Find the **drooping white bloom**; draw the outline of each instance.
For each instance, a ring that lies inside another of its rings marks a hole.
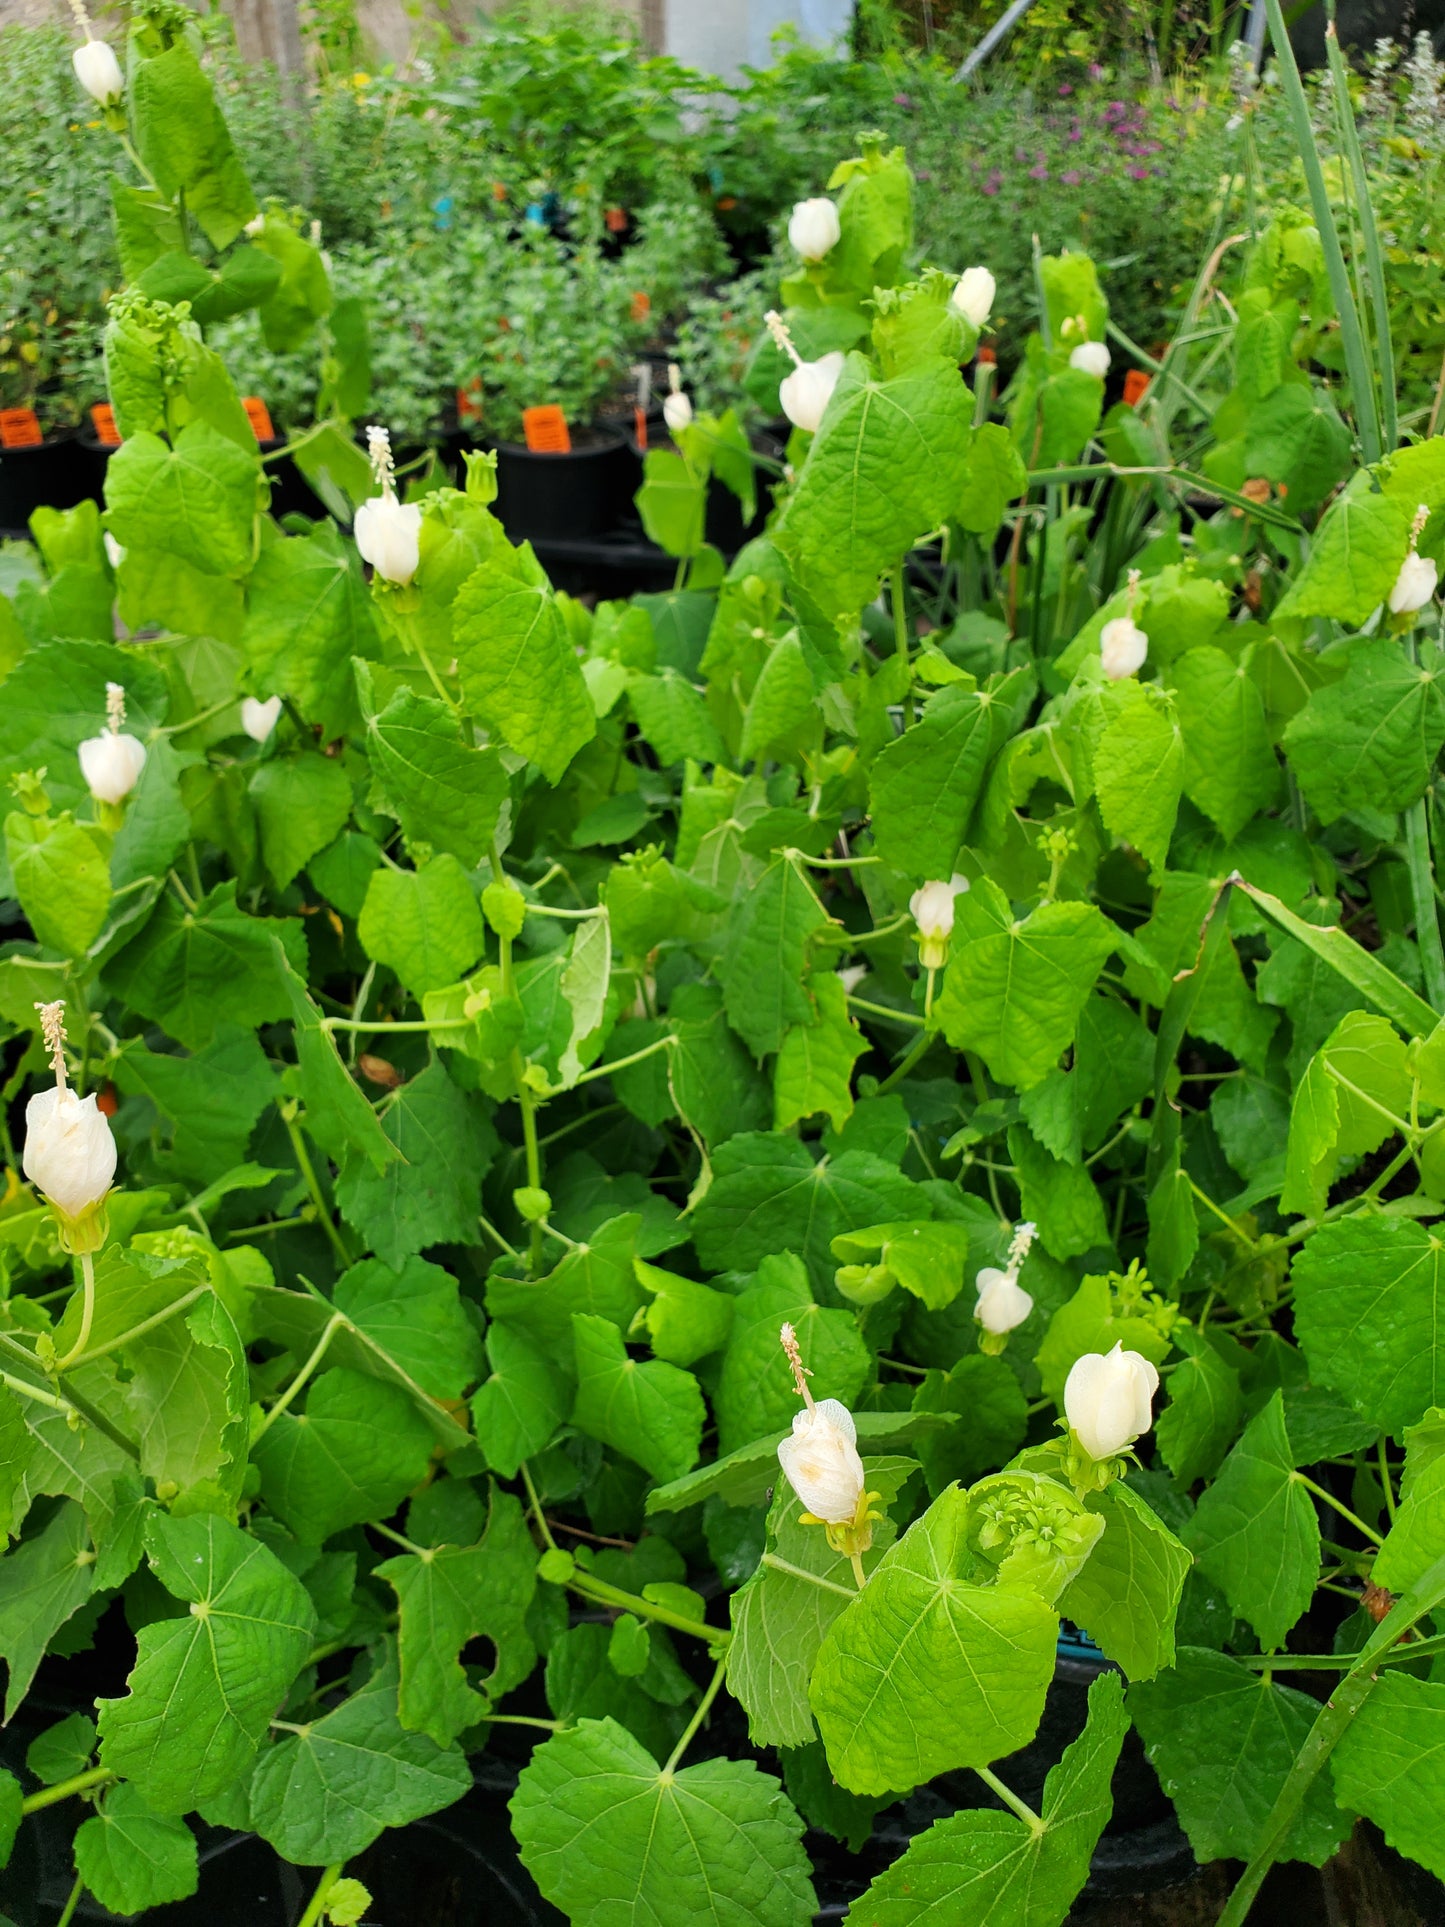
[[[691,400],[682,390],[680,368],[674,363],[668,366],[670,389],[663,402],[663,412],[665,423],[670,431],[677,433],[689,426],[693,420],[694,412]]]
[[[107,557],[113,569],[118,569],[125,558],[126,550],[107,529],[103,534],[103,543]]]
[[[243,699],[241,705],[241,723],[246,734],[258,743],[263,743],[271,736],[282,708],[282,697],[274,696],[264,701],[248,696]]]
[[[791,374],[780,383],[779,396],[783,412],[795,426],[807,432],[816,432],[844,366],[845,356],[842,351],[833,351],[812,362],[798,362]]]
[[[1105,675],[1111,681],[1122,680],[1136,673],[1144,663],[1148,649],[1148,636],[1133,620],[1131,616],[1124,615],[1105,624],[1100,634],[1100,653]]]
[[[1086,341],[1073,348],[1069,358],[1070,367],[1100,379],[1107,375],[1111,364],[1111,355],[1107,345],[1101,342]]]
[[[805,262],[820,261],[837,243],[841,235],[841,225],[836,204],[828,197],[814,197],[795,204],[788,226],[789,243]]]
[[[936,880],[925,883],[910,896],[909,909],[918,930],[920,960],[925,969],[939,969],[947,962],[948,947],[954,921],[956,897],[970,889],[968,878],[955,874],[948,882]]]
[[[91,795],[98,801],[110,805],[118,804],[135,789],[146,760],[146,749],[138,739],[120,729],[125,717],[124,689],[118,683],[107,683],[108,728],[100,734],[79,744],[78,753],[81,769]]]
[[[835,973],[844,988],[845,994],[852,995],[868,975],[870,967],[865,963],[860,963],[838,969]]]
[[[798,1497],[813,1516],[831,1526],[851,1526],[857,1522],[864,1490],[864,1470],[856,1446],[856,1427],[850,1411],[836,1398],[815,1402],[807,1385],[808,1371],[803,1365],[794,1326],[786,1322],[781,1328],[780,1341],[793,1373],[796,1386],[805,1408],[794,1416],[792,1436],[781,1441],[777,1453],[783,1470]]]
[[[1159,1373],[1150,1361],[1117,1343],[1108,1354],[1083,1354],[1073,1365],[1065,1382],[1064,1401],[1067,1422],[1090,1457],[1097,1460],[1112,1457],[1150,1429],[1152,1418],[1151,1400],[1159,1384]]]
[[[984,1266],[977,1275],[976,1286],[978,1296],[975,1311],[975,1319],[988,1333],[1004,1335],[1026,1320],[1033,1308],[1034,1300],[1018,1283],[1015,1270]]]
[[[100,105],[106,106],[120,100],[124,91],[124,78],[117,56],[108,42],[90,37],[72,52],[72,60],[75,73],[84,90]]]
[[[952,293],[951,304],[975,329],[981,329],[989,318],[996,292],[996,281],[994,276],[985,266],[972,266],[962,274]]]
[[[369,455],[381,493],[358,507],[352,529],[360,555],[384,579],[401,587],[409,583],[419,568],[419,540],[422,516],[420,504],[402,504],[395,495],[393,461],[388,433],[383,427],[371,426],[367,429]]]
[[[1428,505],[1420,504],[1413,519],[1408,552],[1388,597],[1388,605],[1392,615],[1414,614],[1427,605],[1433,597],[1438,583],[1438,569],[1434,561],[1417,554],[1417,542],[1429,516]]]
[[[64,1037],[63,1002],[37,1005],[56,1077],[55,1086],[31,1096],[26,1109],[26,1134],[22,1158],[23,1173],[66,1219],[75,1221],[98,1209],[110,1188],[117,1164],[116,1147],[106,1117],[99,1111],[94,1093],[81,1098],[66,1083],[63,1049]]]

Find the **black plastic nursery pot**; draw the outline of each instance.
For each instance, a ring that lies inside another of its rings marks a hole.
[[[577,431],[588,439],[566,452],[541,452],[508,442],[496,443],[498,495],[496,510],[510,538],[516,541],[573,541],[599,535],[614,526],[628,508],[635,489],[634,458],[623,435],[601,430]]]
[[[0,448],[0,535],[26,536],[30,516],[37,507],[70,508],[93,495],[92,469],[80,436],[73,428],[54,431],[33,447]]]

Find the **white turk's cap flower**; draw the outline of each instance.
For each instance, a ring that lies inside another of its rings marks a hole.
[[[1111,353],[1103,342],[1086,341],[1073,348],[1069,358],[1070,367],[1100,379],[1107,375],[1111,364]]]
[[[974,1318],[988,1333],[1004,1335],[1026,1320],[1033,1308],[1033,1297],[1018,1284],[1014,1269],[1003,1270],[993,1266],[980,1269],[976,1279],[977,1299]]]
[[[794,1417],[792,1436],[783,1440],[777,1449],[780,1464],[799,1499],[814,1517],[831,1525],[851,1525],[856,1521],[864,1491],[864,1469],[856,1447],[856,1427],[850,1411],[838,1400],[814,1401],[807,1385],[807,1373],[801,1362],[796,1333],[790,1324],[782,1325],[780,1336],[806,1407]]]
[[[670,431],[679,432],[691,424],[694,413],[691,400],[681,389],[681,372],[677,364],[669,364],[670,390],[663,402],[663,412],[665,423]]]
[[[118,805],[134,789],[146,761],[146,749],[138,739],[122,730],[125,714],[124,691],[121,685],[111,682],[107,686],[108,728],[98,736],[81,742],[77,749],[82,772],[92,797],[105,804]]]
[[[780,383],[779,398],[784,413],[794,426],[812,434],[817,431],[843,368],[845,357],[842,351],[833,351],[812,362],[799,362],[791,374]]]
[[[819,262],[837,243],[842,232],[837,206],[828,197],[815,197],[796,203],[788,224],[789,243],[805,262]]]
[[[1064,1384],[1065,1417],[1086,1453],[1096,1461],[1112,1457],[1150,1429],[1152,1418],[1151,1400],[1160,1380],[1155,1366],[1136,1351],[1124,1351],[1120,1342],[1107,1354],[1083,1354],[1073,1365]]]
[[[22,1159],[23,1172],[73,1229],[79,1221],[94,1217],[110,1189],[117,1163],[116,1147],[106,1117],[99,1111],[94,1093],[80,1099],[67,1083],[64,1061],[64,1002],[38,1005],[45,1042],[55,1070],[56,1085],[31,1097],[26,1109],[26,1133]],[[75,1239],[75,1249],[94,1249],[100,1240]]]
[[[1388,597],[1388,605],[1392,615],[1414,614],[1427,605],[1433,597],[1438,583],[1438,570],[1434,561],[1418,555],[1416,545],[1429,515],[1428,505],[1421,504],[1417,509],[1412,526],[1409,550]]]
[[[986,267],[972,266],[962,274],[952,293],[951,304],[975,329],[981,329],[989,318],[996,292],[996,279]]]
[[[1112,681],[1118,681],[1135,674],[1146,660],[1149,636],[1128,615],[1116,618],[1105,624],[1100,634],[1100,654],[1105,676]]]
[[[956,874],[947,882],[935,880],[925,883],[910,898],[909,909],[917,927],[921,962],[926,969],[940,969],[947,959],[949,941],[954,923],[956,897],[970,888],[967,878]]]
[[[852,995],[868,975],[870,967],[864,962],[839,968],[835,973],[842,985],[846,994]]]
[[[103,532],[103,543],[107,557],[113,569],[117,569],[125,558],[126,550],[108,530]]]
[[[361,556],[383,579],[401,587],[411,582],[419,566],[419,539],[422,516],[420,505],[400,503],[395,494],[394,463],[387,429],[374,425],[367,428],[368,452],[381,494],[365,502],[357,509],[352,530]]]
[[[107,106],[119,101],[124,93],[124,77],[116,55],[109,42],[89,37],[85,43],[73,51],[72,60],[75,73],[84,90],[100,105]]]
[[[281,696],[274,696],[264,701],[248,696],[241,701],[241,723],[246,734],[258,743],[265,743],[274,729],[282,707]]]

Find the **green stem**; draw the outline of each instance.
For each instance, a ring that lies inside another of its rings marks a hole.
[[[977,1766],[973,1770],[1006,1806],[1012,1812],[1024,1823],[1037,1838],[1046,1831],[1045,1821],[1010,1788],[986,1767]]]
[[[850,1600],[855,1596],[853,1590],[782,1559],[771,1553],[764,1553],[760,1564],[838,1594]]]
[[[518,1100],[521,1111],[528,1186],[538,1190],[542,1189],[542,1161],[536,1122],[537,1101],[526,1081],[519,1051],[514,1049],[512,1054],[518,1086]],[[532,1222],[529,1227],[529,1266],[531,1275],[535,1278],[541,1269],[543,1248],[543,1230],[540,1222]]]
[[[1375,350],[1379,376],[1384,452],[1393,451],[1398,441],[1396,386],[1388,298],[1382,252],[1369,189],[1368,179],[1349,92],[1349,76],[1339,44],[1332,6],[1325,30],[1325,41],[1343,147],[1350,171],[1361,228],[1371,304],[1374,315]]]
[[[80,1329],[75,1343],[64,1357],[57,1362],[54,1368],[57,1375],[73,1367],[84,1354],[93,1322],[95,1294],[95,1286],[93,1256],[90,1252],[83,1252],[80,1258],[83,1282],[83,1296]]]
[[[651,1044],[619,1059],[607,1061],[580,1075],[571,1088],[577,1088],[588,1083],[608,1076],[617,1070],[628,1067],[663,1051],[675,1048],[678,1040],[670,1033]]]
[[[337,1031],[371,1033],[425,1033],[454,1026],[422,1020],[391,1021],[387,1020],[358,1020],[328,1016],[322,1019],[322,1028],[329,1031]]]
[[[891,1021],[908,1027],[921,1026],[924,1020],[915,1013],[905,1011],[874,1004],[850,994],[846,999],[849,1005],[879,1018]]]
[[[926,1029],[918,1036],[903,1059],[879,1086],[876,1095],[881,1097],[907,1077],[935,1040],[935,1035],[931,1029]]]
[[[1364,1658],[1362,1652],[1341,1655],[1319,1654],[1299,1655],[1275,1654],[1237,1656],[1240,1664],[1253,1669],[1295,1670],[1350,1671]],[[1373,1663],[1378,1666],[1411,1663],[1445,1651],[1445,1635],[1436,1635],[1427,1639],[1401,1642],[1385,1653],[1377,1655]]]
[[[186,1309],[211,1289],[209,1282],[194,1288],[184,1296],[134,1327],[88,1351],[75,1355],[57,1365],[57,1372],[90,1364],[125,1346],[159,1326]]]
[[[378,1521],[369,1521],[369,1528],[398,1546],[405,1552],[420,1559],[424,1562],[430,1562],[433,1556],[432,1549],[420,1547],[391,1528]]]
[[[1378,1547],[1384,1544],[1383,1536],[1367,1525],[1352,1511],[1325,1489],[1302,1472],[1296,1470],[1291,1475],[1292,1479],[1304,1487],[1332,1509],[1364,1537]]]
[[[253,1447],[280,1415],[286,1411],[317,1369],[336,1331],[348,1322],[341,1313],[336,1313],[328,1321],[311,1353],[285,1391],[266,1413],[251,1442]]]
[[[32,1386],[8,1373],[0,1371],[0,1381],[18,1395],[55,1411],[68,1415],[75,1413],[75,1407],[67,1400],[40,1388]]]
[[[570,1730],[570,1722],[563,1720],[550,1720],[528,1716],[497,1714],[487,1714],[483,1716],[485,1724],[509,1724],[530,1727],[554,1733]]]
[[[345,1862],[330,1865],[324,1868],[317,1886],[305,1911],[298,1922],[296,1927],[317,1927],[322,1917],[332,1887],[340,1876]]]
[[[77,1875],[69,1896],[57,1921],[56,1927],[70,1927],[84,1889],[84,1884],[81,1876]]]
[[[580,1566],[567,1583],[578,1594],[598,1604],[613,1606],[656,1621],[714,1645],[726,1645],[730,1639],[728,1631],[676,1613],[643,1597],[612,1586],[596,1578]]]
[[[317,1213],[319,1221],[343,1269],[349,1268],[355,1261],[336,1224],[323,1193],[300,1128],[293,1116],[288,1114],[288,1106],[282,1106],[280,1113],[292,1146],[297,1165]]]
[[[1427,999],[1437,1012],[1445,1012],[1445,957],[1432,872],[1427,798],[1423,797],[1404,812],[1405,851],[1414,909],[1418,943]],[[1409,653],[1416,658],[1413,642]]]
[[[22,1815],[28,1815],[113,1781],[117,1776],[106,1767],[95,1767],[46,1788],[26,1798],[22,1804]]]
[[[1388,1460],[1387,1446],[1385,1437],[1382,1433],[1377,1442],[1377,1464],[1388,1517],[1392,1524],[1397,1514],[1397,1507]]]
[[[862,1564],[861,1554],[855,1551],[849,1555],[857,1590],[861,1592],[867,1584],[867,1575]]]
[[[109,1438],[134,1461],[139,1462],[139,1446],[120,1430],[83,1395],[72,1386],[67,1386],[66,1398],[69,1406],[79,1417]],[[34,1355],[8,1334],[0,1333],[0,1352],[8,1355],[33,1372],[40,1369]],[[52,1400],[36,1398],[36,1388],[28,1386],[24,1394],[48,1405]],[[22,1381],[15,1385],[20,1391]],[[64,1404],[56,1409],[66,1409]]]
[[[545,1515],[527,1463],[521,1460],[518,1469],[528,1496],[529,1507],[536,1525],[548,1549],[557,1550],[557,1544]]]
[[[662,1770],[663,1777],[667,1778],[673,1773],[691,1741],[703,1723],[721,1687],[725,1672],[726,1660],[719,1659],[712,1680]]]

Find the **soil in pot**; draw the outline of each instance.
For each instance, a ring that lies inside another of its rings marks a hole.
[[[614,526],[628,510],[635,487],[635,460],[622,434],[586,428],[571,430],[572,448],[565,452],[540,452],[509,442],[496,443],[498,494],[496,510],[511,540],[566,541],[596,537]]]
[[[0,535],[27,536],[30,516],[37,507],[71,508],[92,495],[92,469],[76,429],[70,429],[55,430],[34,446],[0,448]]]

